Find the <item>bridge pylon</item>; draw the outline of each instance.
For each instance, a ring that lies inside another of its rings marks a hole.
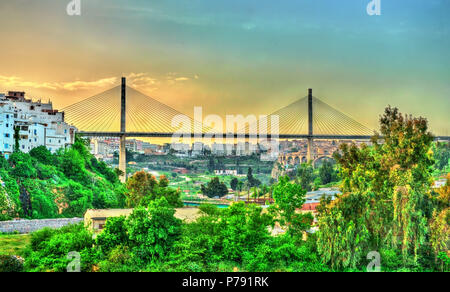
[[[123,174],[119,177],[121,182],[126,182],[127,175],[126,172],[126,116],[126,78],[122,76],[121,93],[121,119],[120,130],[121,134],[120,135],[119,158],[119,169],[122,173]]]
[[[308,90],[308,128],[307,149],[307,161],[312,163],[314,159],[313,135],[313,101],[312,90],[310,87]]]

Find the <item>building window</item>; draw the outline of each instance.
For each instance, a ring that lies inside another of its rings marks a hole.
[[[8,138],[10,137],[10,134],[9,133],[5,133],[5,137]]]
[[[9,119],[9,114],[7,114],[6,117],[6,119]]]
[[[35,129],[34,131],[34,135],[37,135],[37,130]]]
[[[9,144],[5,143],[7,144],[4,144],[4,148],[7,149],[9,149]]]
[[[22,149],[25,149],[25,145],[22,145]]]

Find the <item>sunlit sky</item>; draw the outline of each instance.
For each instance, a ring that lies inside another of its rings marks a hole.
[[[120,76],[127,76],[129,85],[191,116],[194,106],[202,106],[205,114],[268,114],[306,95],[308,87],[312,87],[316,96],[372,128],[377,128],[378,116],[388,104],[399,107],[400,111],[428,117],[435,134],[450,135],[449,127],[450,121],[450,0],[382,0],[382,16],[368,16],[366,11],[367,0],[129,0],[81,0],[82,16],[68,16],[65,9],[70,0],[0,0],[2,16],[0,34],[3,44],[0,48],[0,92],[11,90],[24,90],[29,97],[46,99],[51,98],[56,107],[63,107],[118,85]]]

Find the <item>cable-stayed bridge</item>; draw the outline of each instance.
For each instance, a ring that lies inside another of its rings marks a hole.
[[[126,160],[125,141],[126,137],[173,137],[176,132],[181,137],[204,138],[215,138],[219,137],[236,138],[290,139],[308,139],[308,161],[313,161],[313,139],[355,140],[369,140],[374,133],[374,131],[334,108],[318,98],[313,96],[312,89],[308,90],[308,95],[270,114],[264,120],[250,121],[243,127],[226,133],[221,129],[217,130],[203,124],[203,121],[198,121],[126,85],[126,80],[122,77],[122,84],[111,89],[64,108],[66,122],[77,126],[80,135],[91,137],[120,137],[119,169],[126,173]],[[437,137],[438,139],[449,140],[449,137]],[[261,125],[265,125],[265,129],[261,130]],[[125,180],[126,175],[121,179]]]

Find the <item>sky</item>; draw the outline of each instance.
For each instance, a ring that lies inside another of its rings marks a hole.
[[[371,128],[377,128],[379,116],[387,105],[397,106],[403,112],[428,118],[435,134],[450,135],[450,0],[381,0],[381,16],[370,16],[365,12],[369,0],[129,0],[81,0],[81,16],[68,16],[65,9],[70,0],[0,0],[2,16],[0,34],[3,44],[0,48],[0,92],[11,90],[26,91],[28,97],[51,99],[56,107],[61,108],[106,90],[119,84],[121,75],[128,77],[128,85],[188,115],[192,115],[194,106],[202,106],[204,114],[269,114],[306,95],[308,88],[313,88],[314,95]]]

